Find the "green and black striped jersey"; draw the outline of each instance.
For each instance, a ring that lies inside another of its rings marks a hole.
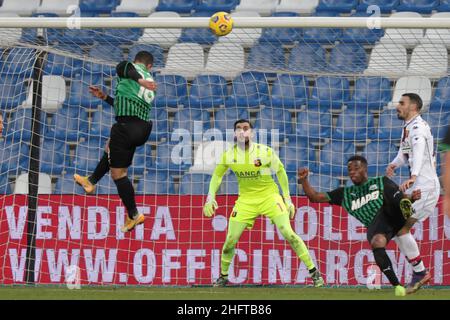
[[[354,185],[349,187],[339,188],[327,193],[331,204],[341,205],[348,213],[357,219],[367,227],[370,225],[384,204],[385,198],[385,184],[393,184],[392,188],[388,188],[394,190],[398,190],[398,186],[388,178],[380,176],[381,177],[369,178],[364,184],[358,185]]]

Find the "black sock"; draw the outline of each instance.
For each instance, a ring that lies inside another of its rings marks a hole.
[[[135,200],[135,194],[133,186],[131,182],[128,178],[127,176],[124,177],[114,181],[116,185],[119,195],[123,202],[128,212],[128,216],[131,220],[137,214],[137,210]]]
[[[317,269],[314,267],[313,268],[309,270],[310,275],[311,274],[314,273]]]
[[[392,285],[395,286],[399,285],[399,281],[393,269],[392,264],[386,252],[385,248],[375,248],[377,249],[373,249],[373,253],[376,263],[381,270],[386,276]]]
[[[95,185],[109,170],[110,168],[109,166],[108,155],[105,151],[103,155],[103,156],[95,169],[93,173],[88,179],[91,183]]]

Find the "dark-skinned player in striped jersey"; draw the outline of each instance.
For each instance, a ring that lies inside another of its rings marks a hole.
[[[112,126],[109,139],[106,145],[104,154],[91,176],[74,175],[74,180],[83,187],[86,193],[93,193],[97,182],[109,171],[116,185],[119,195],[127,210],[127,217],[125,225],[121,227],[121,232],[128,232],[144,222],[144,215],[139,213],[136,205],[134,188],[127,174],[127,169],[131,165],[136,148],[146,143],[151,133],[152,125],[150,118],[150,113],[155,95],[156,85],[150,73],[153,63],[153,55],[145,51],[141,51],[136,54],[133,62],[125,61],[120,62],[116,68],[118,79],[114,98],[104,93],[98,87],[90,86],[90,93],[103,100],[114,107],[117,122]]]
[[[363,156],[355,155],[347,161],[348,174],[354,185],[347,187],[341,187],[329,192],[317,192],[310,184],[308,180],[309,169],[305,168],[299,169],[298,174],[299,183],[303,185],[304,191],[310,201],[317,203],[328,203],[341,206],[351,215],[360,221],[367,229],[367,238],[371,246],[376,263],[394,287],[396,296],[406,296],[406,289],[400,283],[393,269],[391,261],[385,249],[388,243],[404,225],[406,221],[413,213],[412,202],[420,199],[421,195],[420,189],[415,190],[409,195],[405,195],[393,181],[386,177],[381,176],[372,178],[368,178],[367,161]]]

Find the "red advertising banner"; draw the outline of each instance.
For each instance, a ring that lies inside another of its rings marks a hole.
[[[121,233],[120,228],[125,220],[125,211],[118,196],[92,196],[53,195],[40,197],[37,213],[35,279],[37,283],[48,284],[64,283],[69,270],[79,270],[81,284],[176,285],[211,284],[219,275],[221,250],[226,234],[228,218],[236,196],[218,196],[219,209],[213,218],[204,218],[202,212],[204,196],[137,196],[138,209],[147,216],[145,223],[129,233]],[[310,204],[305,197],[297,197],[293,199],[298,213],[292,223],[293,228],[305,242],[323,274],[325,282],[332,285],[365,285],[374,279],[374,259],[366,238],[365,228],[338,206]],[[251,231],[245,231],[237,246],[229,277],[230,281],[237,284],[310,284],[307,270],[267,218],[260,217]],[[0,196],[0,284],[23,284],[25,277],[27,230],[27,198],[23,195]],[[424,263],[432,271],[432,285],[450,285],[450,220],[443,216],[439,206],[425,222],[416,224],[414,235],[418,241]],[[398,252],[395,242],[391,241],[387,249],[401,282],[408,282],[411,276],[411,268],[403,255]],[[389,283],[383,276],[382,283]]]

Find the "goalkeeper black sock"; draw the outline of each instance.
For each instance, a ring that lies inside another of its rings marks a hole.
[[[126,208],[128,213],[128,217],[132,220],[137,213],[138,213],[137,210],[135,200],[135,195],[134,188],[131,182],[127,176],[124,177],[114,181],[116,185],[119,195],[123,202]]]
[[[308,271],[310,272],[308,273],[313,274],[315,272],[316,272],[317,269],[314,267]]]
[[[392,285],[395,286],[399,285],[399,281],[393,269],[391,261],[389,257],[386,252],[385,248],[375,248],[377,249],[373,249],[373,252],[376,263],[381,270],[386,276]]]
[[[109,166],[108,155],[105,151],[103,155],[103,156],[98,164],[95,169],[93,173],[88,179],[91,183],[95,185],[109,170],[110,168]]]

